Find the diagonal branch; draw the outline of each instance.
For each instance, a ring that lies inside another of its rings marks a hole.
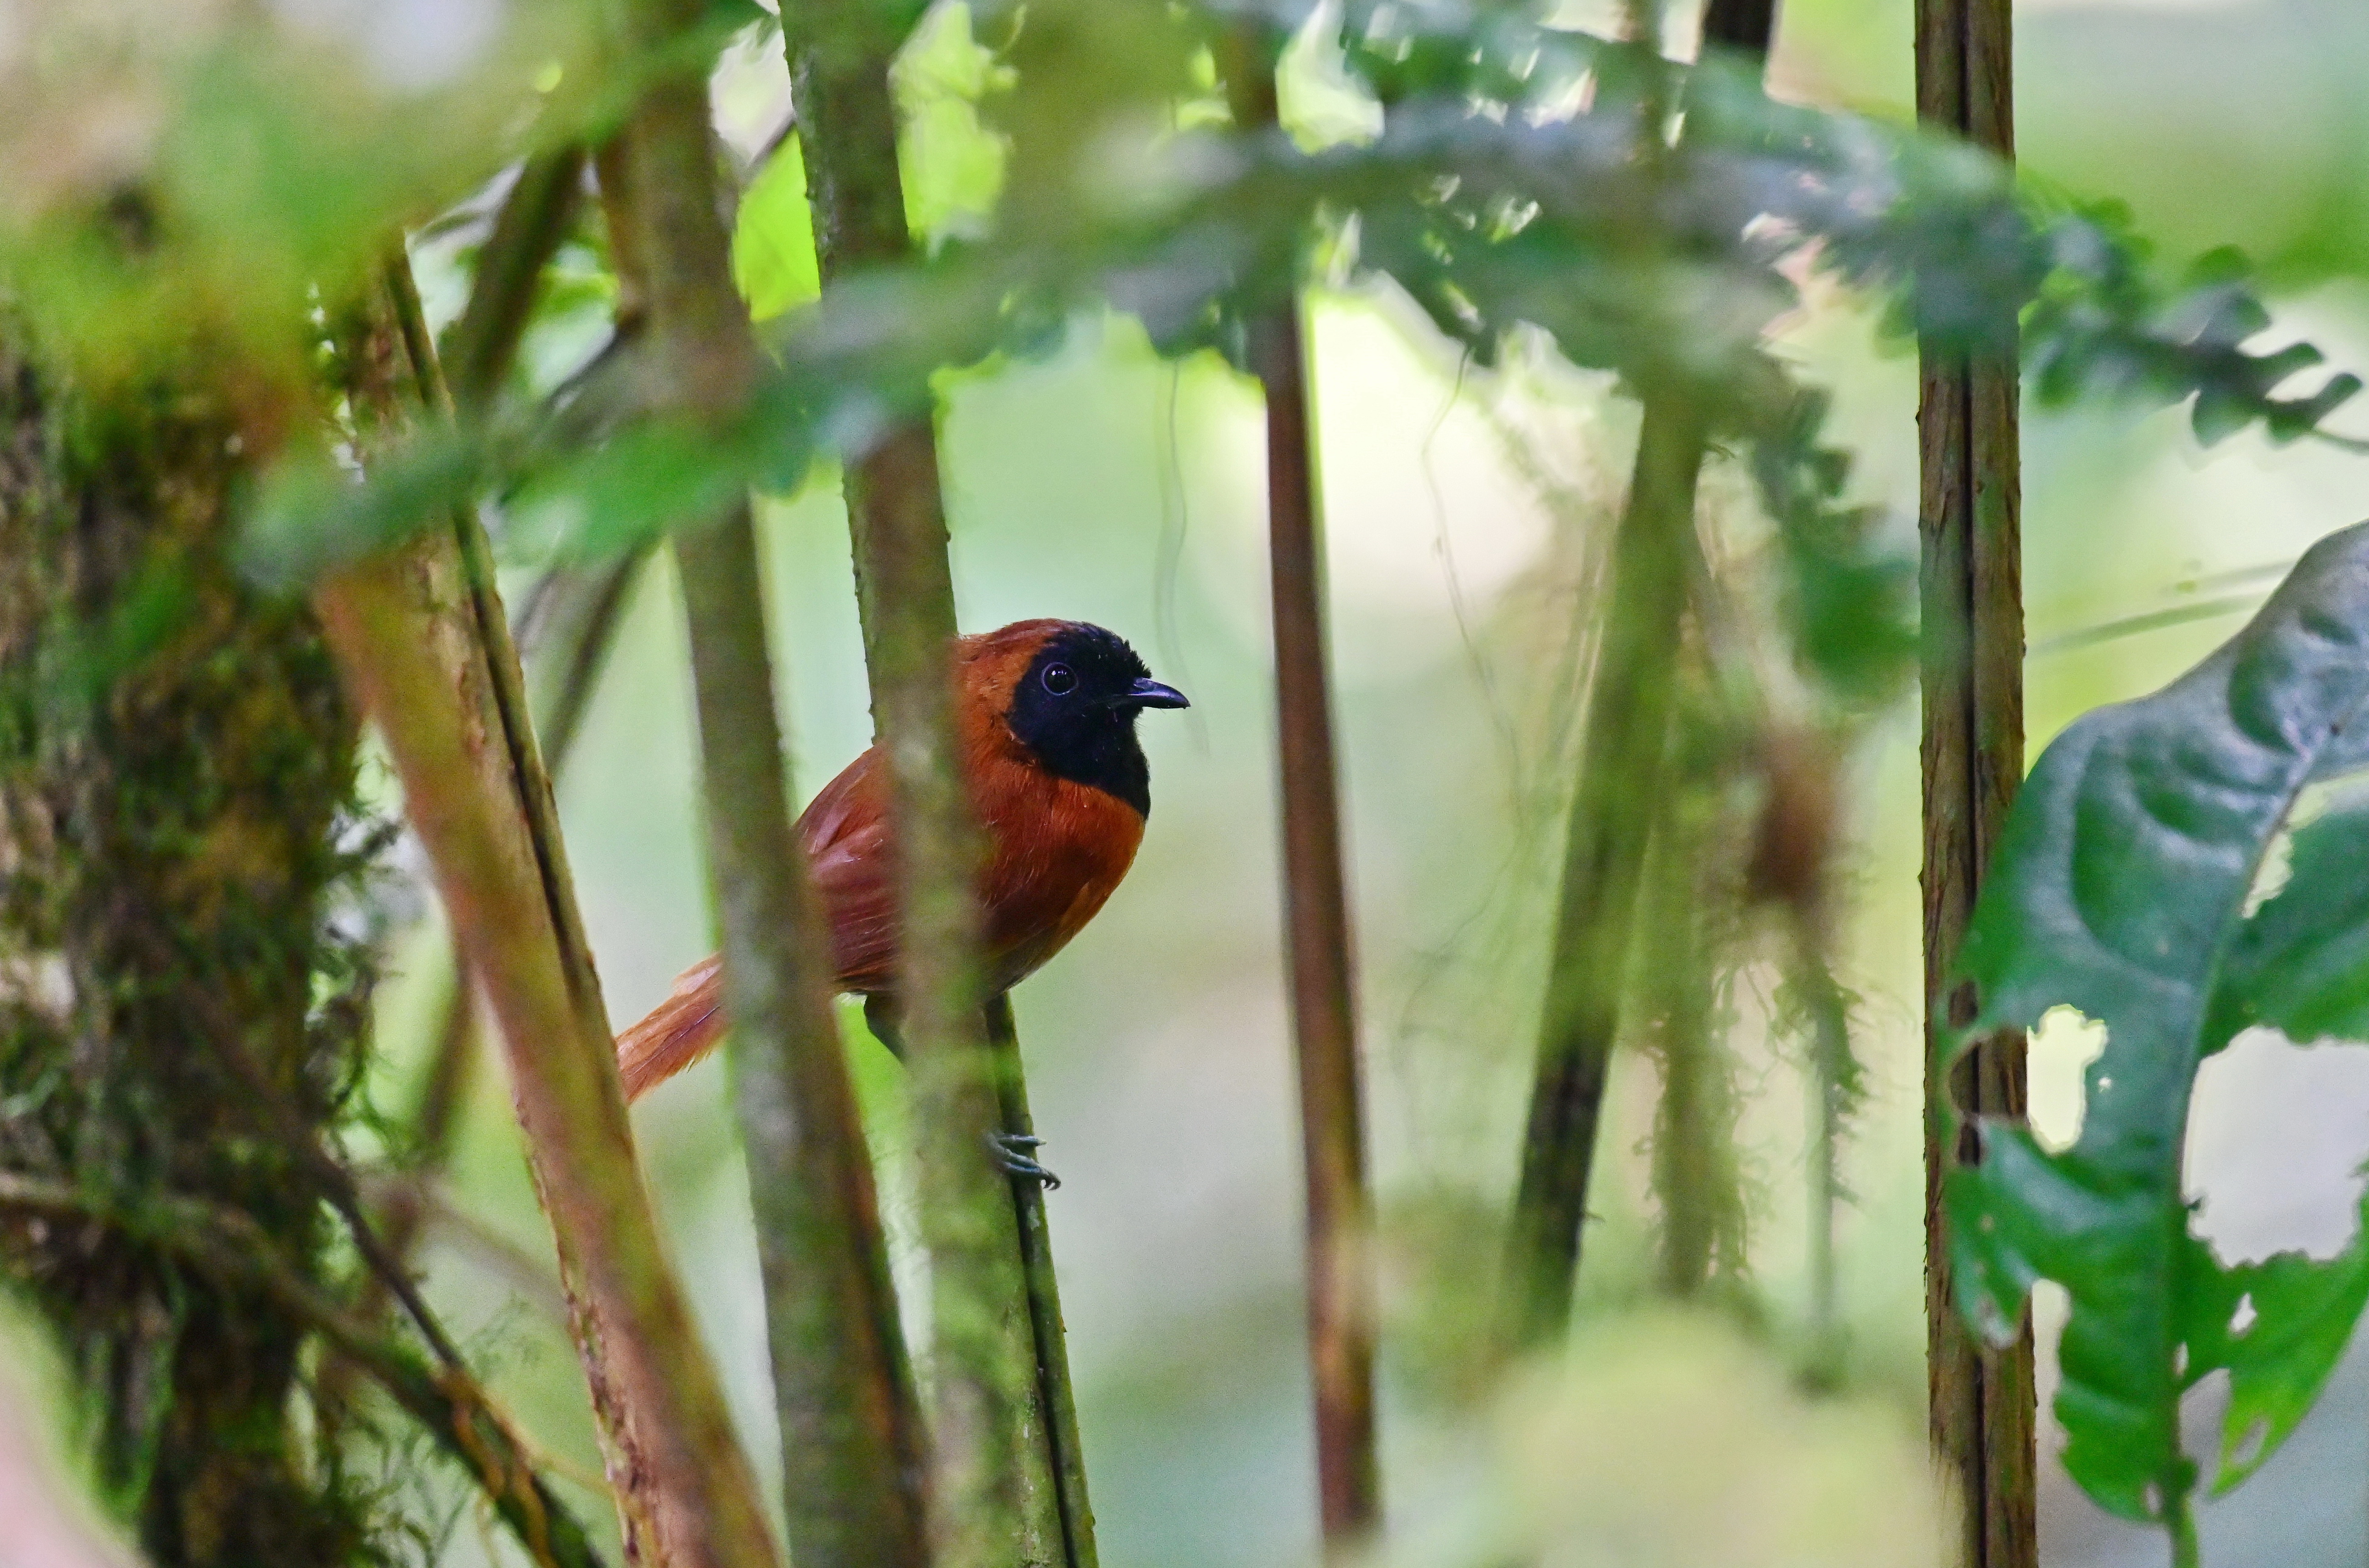
[[[464,510],[448,534],[430,535],[406,555],[361,563],[319,588],[315,603],[349,686],[378,723],[404,784],[406,812],[433,860],[444,905],[500,1025],[538,1192],[549,1215],[628,1552],[695,1568],[772,1568],[773,1557],[753,1478],[738,1448],[720,1385],[661,1253],[633,1152],[607,1021],[572,889],[548,784],[527,718],[522,682],[480,526]],[[389,277],[397,332],[429,418],[443,418],[450,409],[405,265]]]

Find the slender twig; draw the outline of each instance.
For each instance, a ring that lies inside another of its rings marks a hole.
[[[1987,1352],[1957,1313],[1941,1192],[1951,1167],[1974,1156],[1973,1129],[1981,1117],[2020,1117],[2025,1106],[2025,1043],[2021,1030],[1982,1043],[1949,1070],[1933,1047],[1972,1015],[1972,996],[1952,993],[1951,968],[2023,768],[2019,444],[2020,378],[2015,361],[1972,362],[1927,345],[1920,351],[1923,865],[1928,1130],[1953,1124],[1964,1128],[1961,1144],[1948,1147],[1929,1130],[1926,1142],[1928,1366],[1930,1436],[1960,1507],[1960,1559],[1970,1568],[2032,1568],[2037,1562],[2033,1345],[2028,1318],[2010,1348]],[[2011,30],[2009,0],[1917,0],[1916,50],[1919,118],[2008,157],[2013,153]],[[2000,324],[2011,342],[2016,323]]]
[[[1039,1357],[1064,1356],[1059,1323],[1034,1315],[1014,1208],[983,1148],[1000,1123],[998,1087],[984,1036],[975,882],[979,841],[956,763],[952,652],[956,624],[934,434],[926,418],[902,424],[850,465],[844,480],[877,739],[888,764],[901,934],[898,990],[914,1081],[924,1241],[931,1259],[933,1332],[933,1551],[941,1568],[999,1568],[1014,1557],[1093,1568],[1090,1511],[1068,1508],[1048,1436],[1058,1439],[1059,1413],[1042,1408]],[[900,40],[882,8],[844,3],[795,7],[784,17],[821,275],[829,286],[857,268],[909,254],[889,69]],[[1016,1086],[1016,1052],[1003,1065]]]
[[[475,1254],[480,1265],[502,1279],[526,1304],[565,1330],[567,1322],[568,1299],[550,1263],[507,1237],[456,1202],[440,1182],[425,1173],[364,1172],[360,1176],[363,1191],[382,1211],[398,1210],[417,1216],[417,1225],[446,1233],[455,1244]]]
[[[452,1363],[433,1371],[398,1345],[376,1333],[283,1256],[269,1235],[244,1210],[195,1198],[164,1196],[144,1199],[136,1210],[114,1210],[79,1188],[13,1173],[0,1173],[0,1209],[99,1224],[169,1253],[222,1286],[260,1289],[282,1310],[316,1331],[342,1356],[370,1375],[469,1472],[540,1568],[597,1568],[600,1559],[580,1522],[542,1480],[524,1444],[465,1369]]]
[[[1536,1346],[1562,1333],[1573,1298],[1599,1118],[1621,1007],[1621,985],[1633,928],[1646,842],[1668,748],[1670,681],[1680,652],[1689,548],[1681,542],[1694,528],[1695,489],[1707,453],[1712,389],[1673,375],[1643,388],[1643,413],[1632,478],[1600,595],[1607,618],[1585,719],[1532,1092],[1506,1257],[1507,1329],[1514,1345]],[[1775,0],[1713,0],[1705,16],[1704,44],[1765,57],[1774,23]]]

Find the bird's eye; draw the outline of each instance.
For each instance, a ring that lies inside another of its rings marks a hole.
[[[1047,691],[1055,695],[1067,695],[1078,687],[1078,677],[1072,669],[1065,664],[1056,662],[1047,666],[1041,673],[1041,681]]]

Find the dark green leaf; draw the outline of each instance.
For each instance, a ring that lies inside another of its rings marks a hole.
[[[1946,1189],[1962,1309],[1995,1337],[2011,1329],[2036,1278],[2056,1279],[2071,1295],[2057,1403],[2069,1473],[2101,1505],[2129,1517],[2163,1518],[2184,1505],[2194,1475],[2179,1445],[2179,1393],[2213,1370],[2230,1371],[2234,1402],[2220,1484],[2235,1483],[2289,1432],[2330,1368],[2369,1282],[2361,1242],[2332,1264],[2286,1257],[2230,1269],[2192,1236],[2180,1163],[2192,1085],[2200,1064],[2249,1024],[2274,1024],[2304,1042],[2333,1030],[2369,1033],[2369,899],[2357,873],[2362,814],[2349,811],[2300,832],[2290,882],[2249,918],[2247,907],[2264,857],[2306,785],[2356,751],[2343,738],[2369,720],[2369,523],[2322,540],[2238,636],[2163,692],[2089,714],[2049,747],[2022,789],[1960,957],[1960,974],[1976,988],[1978,1013],[1943,1044],[1947,1055],[1998,1029],[2031,1027],[2052,1008],[2067,1005],[2107,1026],[2107,1047],[2088,1072],[2086,1119],[2074,1148],[2050,1153],[2020,1124],[1984,1123],[1981,1164],[1951,1173]]]

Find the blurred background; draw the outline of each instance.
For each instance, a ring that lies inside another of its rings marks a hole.
[[[1913,1514],[1923,1417],[1917,716],[1912,703],[1877,727],[1853,768],[1844,979],[1875,1089],[1844,1156],[1853,1203],[1842,1223],[1850,1400],[1813,1413],[1772,1373],[1800,1337],[1807,1114],[1763,984],[1736,977],[1734,1043],[1750,1097],[1745,1121],[1759,1349],[1698,1324],[1638,1325],[1648,1288],[1651,1066],[1624,1056],[1596,1188],[1571,1406],[1528,1417],[1476,1405],[1470,1311],[1488,1287],[1531,1055],[1586,563],[1619,502],[1636,427],[1635,406],[1543,357],[1482,373],[1389,293],[1317,291],[1309,298],[1368,1080],[1370,1146],[1384,1215],[1386,1496],[1403,1540],[1461,1529],[1484,1483],[1553,1494],[1567,1477],[1475,1478],[1505,1422],[1580,1420],[1622,1432],[1670,1517],[1703,1518],[1634,1562],[1734,1562],[1722,1466],[1765,1465],[1792,1446],[1851,1482],[1835,1494],[1844,1513],[1893,1500]],[[1163,364],[1123,318],[1081,320],[1050,360],[945,378],[943,430],[957,590],[967,629],[1026,616],[1095,621],[1132,641],[1196,704],[1142,725],[1155,803],[1138,867],[1102,917],[1015,998],[1038,1129],[1063,1184],[1049,1203],[1103,1553],[1114,1568],[1249,1568],[1312,1557],[1313,1450],[1305,1386],[1293,1066],[1282,1003],[1257,389],[1211,357]],[[2369,365],[2369,15],[2355,0],[2028,0],[2017,9],[2018,143],[2032,176],[2083,196],[2113,195],[2169,261],[2239,245],[2266,269],[2281,334],[2316,342],[2340,365]],[[2029,755],[2094,704],[2153,691],[2235,629],[2313,539],[2369,514],[2369,464],[2250,434],[2201,451],[2180,414],[2030,416],[2024,427]],[[682,626],[662,554],[640,580],[560,795],[568,846],[612,1017],[635,1018],[710,947]],[[2369,1053],[2248,1038],[2206,1069],[2190,1137],[2203,1228],[2231,1261],[2287,1248],[2329,1253],[2348,1240],[2369,1153]],[[550,1262],[498,1064],[488,1056],[424,1255],[432,1297],[556,1464],[600,1471]],[[741,1161],[720,1061],[650,1094],[635,1113],[650,1181],[753,1453],[774,1453],[759,1286]],[[803,798],[864,744],[868,719],[843,512],[829,475],[763,509],[786,716]],[[2369,1537],[2369,1350],[2358,1345],[2304,1429],[2254,1482],[2203,1514],[2207,1561],[2357,1565]],[[1833,393],[1858,494],[1914,526],[1916,363],[1859,303],[1816,293],[1787,327],[1789,350]],[[1912,94],[1909,0],[1785,0],[1771,81],[1780,93],[1906,119]],[[917,212],[938,234],[960,232],[992,190],[996,152],[963,108],[978,70],[957,14],[940,15],[908,60]],[[455,0],[273,0],[390,79],[432,83],[461,71],[490,31],[482,9]],[[444,937],[426,917],[382,994],[384,1099],[397,1104],[427,1055]],[[2061,1568],[2158,1562],[2160,1537],[2106,1518],[2044,1459],[2042,1544]],[[784,123],[788,88],[776,46],[738,52],[715,83],[719,123],[752,156]],[[899,1069],[846,1017],[909,1278]],[[2032,1060],[2035,1119],[2069,1139],[2094,1038],[2043,1030]],[[1900,1562],[1831,1517],[1769,1562]],[[529,352],[547,382],[597,342],[603,306],[546,325]],[[432,316],[449,317],[464,289],[458,259],[432,236],[416,254]],[[1725,1453],[1689,1413],[1745,1411],[1764,1457]],[[1305,135],[1325,135],[1331,100],[1312,63],[1286,105]],[[460,1512],[450,1561],[509,1553]],[[1715,468],[1707,505],[1745,505],[1742,476]],[[1682,1379],[1623,1380],[1624,1368],[1688,1368]],[[0,0],[0,56],[25,15]]]

